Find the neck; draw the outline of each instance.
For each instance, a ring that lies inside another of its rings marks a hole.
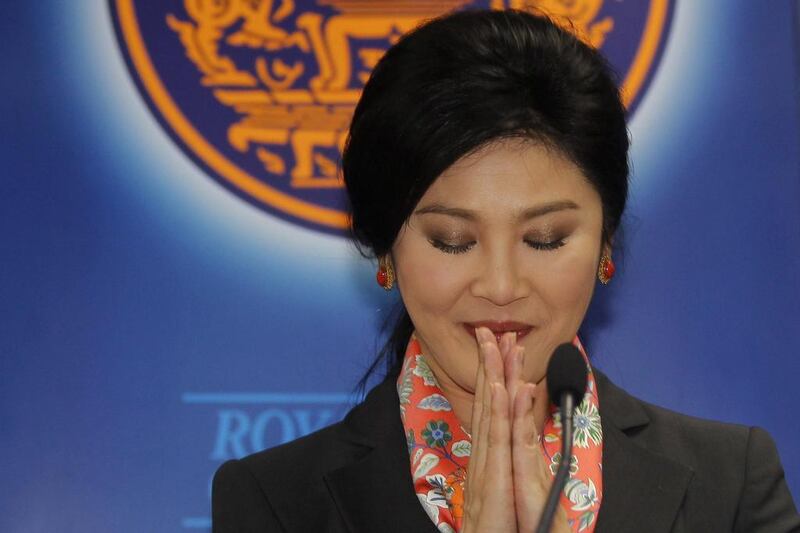
[[[475,396],[474,392],[461,386],[450,378],[436,363],[432,358],[425,358],[433,373],[442,392],[450,404],[457,419],[466,432],[471,434],[472,413]],[[549,399],[546,383],[546,377],[537,383],[534,395],[534,421],[537,435],[541,436],[548,413]],[[509,398],[509,408],[513,407],[513,398]],[[509,417],[513,420],[513,413],[509,411]]]

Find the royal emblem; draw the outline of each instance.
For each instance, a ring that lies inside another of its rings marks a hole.
[[[235,194],[273,214],[318,230],[343,234],[347,228],[344,193],[338,163],[353,110],[369,74],[388,47],[423,21],[452,9],[481,8],[534,10],[544,12],[589,44],[602,50],[620,75],[625,103],[632,113],[657,65],[671,18],[673,0],[630,1],[576,0],[494,0],[482,2],[413,0],[400,2],[385,0],[194,0],[151,2],[131,0],[109,0],[117,35],[131,72],[157,118],[176,141],[208,173]]]

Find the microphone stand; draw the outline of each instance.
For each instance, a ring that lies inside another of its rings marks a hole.
[[[570,392],[564,392],[561,397],[560,408],[562,431],[562,437],[561,456],[556,474],[547,499],[536,533],[550,533],[552,522],[561,494],[566,482],[571,461],[573,442],[573,414],[575,406],[575,398]]]

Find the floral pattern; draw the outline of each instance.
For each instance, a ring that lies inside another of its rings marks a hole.
[[[555,476],[557,472],[559,464],[561,461],[561,452],[559,451],[554,454],[551,458],[551,461],[549,465],[549,468],[552,476]],[[572,477],[577,473],[579,469],[578,464],[578,458],[574,453],[570,459],[569,473]]]
[[[418,342],[413,336],[408,347],[402,370],[397,384],[401,415],[404,424],[414,488],[420,503],[440,532],[455,533],[460,530],[463,513],[464,487],[467,466],[471,451],[470,437],[459,424],[449,402],[440,389],[433,373],[421,353]]]
[[[417,339],[412,335],[408,345],[403,366],[397,382],[401,418],[404,425],[415,492],[423,508],[441,533],[455,533],[461,529],[465,491],[464,487],[471,449],[471,439],[459,423],[422,353]],[[590,366],[586,393],[574,416],[573,456],[570,463],[569,478],[561,495],[560,504],[566,513],[572,532],[593,533],[602,498],[602,432],[594,378]],[[554,477],[561,456],[561,422],[557,408],[553,406],[543,429],[542,454]],[[577,336],[572,342],[579,348],[588,366],[588,359]]]
[[[441,420],[436,420],[427,423],[426,427],[422,430],[421,435],[425,440],[429,447],[436,447],[445,448],[448,441],[452,440],[452,434],[449,430],[449,425],[445,422]]]
[[[595,379],[585,351],[579,339],[575,336],[573,343],[579,350],[583,356],[588,368],[587,388],[583,399],[576,409],[574,415],[573,455],[570,462],[569,477],[561,494],[560,505],[565,510],[572,532],[593,533],[602,499],[602,430]],[[550,416],[545,423],[542,442],[544,454],[552,476],[554,476],[561,458],[561,442],[562,428],[560,414],[555,406],[551,406]]]
[[[602,441],[602,433],[600,415],[596,403],[591,401],[591,395],[587,395],[579,406],[577,407],[573,416],[574,422],[574,446],[581,448],[588,448],[590,445],[590,440],[593,445],[600,445]]]

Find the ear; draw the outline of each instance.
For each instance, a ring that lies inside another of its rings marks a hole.
[[[606,256],[611,257],[612,255],[614,235],[607,235],[604,229],[603,233],[600,251],[600,257]]]

